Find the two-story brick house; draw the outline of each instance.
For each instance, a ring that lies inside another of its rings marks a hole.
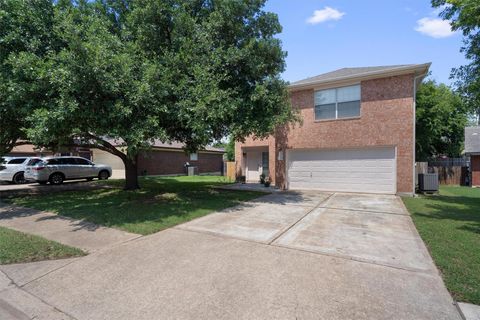
[[[352,68],[345,68],[293,83],[289,87],[290,96],[292,107],[298,110],[302,119],[302,123],[280,128],[268,139],[261,140],[250,137],[243,143],[237,142],[235,148],[237,175],[244,175],[248,181],[257,181],[262,173],[269,175],[276,186],[283,189],[308,189],[334,191],[395,194],[404,193],[413,193],[415,188],[414,170],[415,162],[415,98],[416,90],[428,71],[430,64],[426,64]]]

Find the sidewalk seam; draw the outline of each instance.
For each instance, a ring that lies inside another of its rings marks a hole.
[[[328,197],[324,199],[305,213],[303,216],[287,228],[283,230],[271,240],[266,244],[271,245],[272,245],[272,243],[278,239],[290,230],[317,208],[320,208],[320,205],[325,203],[336,193],[333,193],[328,196]]]

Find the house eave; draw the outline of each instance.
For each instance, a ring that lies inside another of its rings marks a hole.
[[[292,84],[288,86],[288,90],[291,92],[300,90],[311,89],[322,86],[339,84],[353,82],[358,82],[380,78],[388,77],[393,76],[398,76],[407,74],[426,75],[432,63],[425,63],[416,65],[399,67],[394,69],[374,71],[366,72],[361,74],[350,76],[344,76],[331,79],[323,80],[314,80],[314,81],[297,84]]]

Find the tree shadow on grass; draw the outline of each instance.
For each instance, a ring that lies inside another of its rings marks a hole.
[[[451,220],[464,223],[465,224],[457,228],[459,229],[480,234],[480,198],[476,197],[460,196],[431,196],[421,200],[429,201],[422,206],[428,210],[421,210],[429,213],[414,211],[413,213],[415,216],[429,219],[436,219]]]
[[[125,191],[117,188],[75,192],[50,195],[25,197],[17,199],[15,203],[24,206],[54,212],[60,215],[75,219],[85,220],[95,224],[118,228],[135,233],[149,234],[204,215],[216,211],[237,205],[244,201],[260,196],[254,192],[217,190],[213,187],[218,184],[207,181],[177,181],[162,178],[144,182],[143,189],[131,191]]]

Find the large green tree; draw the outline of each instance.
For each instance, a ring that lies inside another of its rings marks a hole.
[[[441,16],[450,21],[453,30],[459,30],[463,33],[464,39],[464,45],[461,49],[470,63],[466,65],[453,69],[452,76],[457,80],[456,83],[458,90],[462,95],[467,103],[471,111],[476,114],[478,123],[480,126],[480,4],[478,0],[432,0],[432,6],[443,9]]]
[[[427,80],[419,88],[416,98],[416,161],[424,161],[430,158],[445,155],[451,157],[459,157],[463,151],[464,129],[468,122],[469,111],[461,96],[444,84],[438,84],[432,80]]]
[[[37,145],[52,145],[97,147],[120,157],[126,166],[126,189],[138,188],[136,162],[139,152],[148,148],[153,139],[184,142],[188,151],[194,151],[229,134],[239,140],[251,134],[265,138],[278,126],[296,118],[288,103],[286,84],[279,77],[285,66],[280,41],[274,37],[282,30],[276,15],[262,10],[265,0],[232,1],[228,0],[134,0],[63,1],[49,3],[54,13],[54,38],[59,40],[60,48],[49,52],[34,69],[37,77],[30,80],[34,84],[41,80],[48,83],[48,87],[41,90],[47,99],[43,98],[30,110],[27,118],[29,125],[24,128],[28,138]]]
[[[45,75],[37,72],[45,67],[45,58],[52,52],[58,49],[61,44],[55,39],[53,30],[54,26],[54,10],[50,0],[0,0],[0,155],[7,153],[16,145],[23,143],[27,137],[23,128],[27,127],[26,118],[33,109],[42,105],[48,99],[49,85]]]

